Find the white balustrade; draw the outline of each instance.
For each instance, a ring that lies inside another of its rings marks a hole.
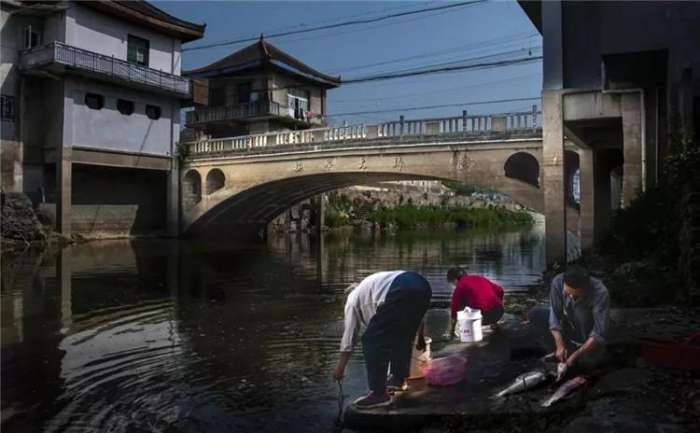
[[[528,112],[496,114],[487,116],[479,115],[452,117],[409,120],[391,121],[373,125],[353,125],[293,131],[281,131],[225,138],[205,138],[190,144],[191,152],[198,155],[210,153],[259,151],[263,148],[280,146],[285,147],[291,146],[295,148],[307,145],[309,149],[319,149],[319,144],[358,141],[370,142],[376,139],[388,139],[415,140],[416,137],[442,135],[479,135],[492,132],[531,130],[541,127],[541,113],[534,109]]]

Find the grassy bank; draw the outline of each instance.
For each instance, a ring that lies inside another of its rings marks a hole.
[[[393,208],[379,208],[372,211],[367,215],[367,220],[382,227],[394,228],[398,230],[406,230],[430,227],[443,227],[447,225],[452,225],[459,228],[508,228],[527,227],[533,223],[533,218],[529,213],[522,211],[512,211],[500,208],[449,208],[430,206],[403,205]]]

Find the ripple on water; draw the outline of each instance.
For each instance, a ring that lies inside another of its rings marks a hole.
[[[72,257],[75,268],[87,258],[88,267],[74,272],[72,298],[69,299],[69,319],[54,317],[61,290],[50,285],[61,279],[41,281],[40,290],[10,287],[2,295],[3,316],[21,307],[30,319],[3,321],[3,336],[7,335],[5,323],[12,323],[16,343],[10,357],[3,342],[3,392],[19,403],[11,407],[29,411],[29,417],[41,418],[45,432],[219,432],[267,431],[330,432],[337,414],[337,385],[331,379],[342,331],[344,289],[350,283],[381,269],[417,270],[426,276],[433,288],[433,305],[445,306],[451,295],[444,278],[446,267],[457,264],[491,277],[509,290],[521,290],[538,282],[544,255],[528,233],[465,236],[452,233],[442,236],[432,234],[416,238],[366,239],[360,236],[327,241],[320,259],[315,249],[300,244],[288,250],[283,243],[271,245],[269,249],[188,249],[188,243],[169,244],[167,248],[156,242],[108,247],[109,253],[99,253],[100,244],[92,244],[86,253],[79,248],[65,250]],[[356,351],[348,367],[344,388],[346,399],[366,391],[362,351]],[[448,325],[445,310],[433,310],[428,315],[428,331],[440,336]],[[20,357],[29,352],[38,359],[57,357],[54,370],[41,370],[41,360],[33,364]],[[31,391],[38,386],[52,389],[43,393],[49,401],[40,402]],[[175,273],[169,265],[171,251],[184,251],[173,263],[176,263]],[[7,379],[16,375],[30,382],[25,386]],[[13,279],[27,285],[38,279],[30,277]],[[42,375],[25,372],[38,363]],[[43,346],[34,343],[38,335],[47,343]],[[3,400],[3,412],[7,409],[6,400]]]

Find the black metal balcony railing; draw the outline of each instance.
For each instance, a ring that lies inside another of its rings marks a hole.
[[[281,111],[280,104],[270,101],[261,100],[253,102],[232,105],[205,107],[195,109],[186,113],[186,122],[189,126],[203,123],[250,119],[250,118],[270,116],[279,116],[284,114]]]
[[[172,92],[184,96],[191,96],[191,84],[189,79],[176,75],[135,64],[108,56],[68,45],[55,41],[48,44],[25,51],[21,54],[20,66],[21,70],[32,70],[54,64],[58,64],[81,71],[94,73],[109,79],[115,79],[155,88],[162,91]]]

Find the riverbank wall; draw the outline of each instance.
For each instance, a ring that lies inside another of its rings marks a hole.
[[[396,209],[404,206],[413,206],[417,208],[431,207],[453,209],[499,209],[515,212],[529,212],[529,210],[508,197],[497,193],[475,191],[459,192],[436,181],[417,181],[415,182],[389,182],[366,186],[354,186],[333,191],[323,195],[325,229],[333,229],[345,227],[358,227],[371,228],[375,225],[371,220],[380,209]],[[315,229],[316,211],[310,198],[294,206],[271,222],[269,228],[274,233],[291,232],[310,232]]]

